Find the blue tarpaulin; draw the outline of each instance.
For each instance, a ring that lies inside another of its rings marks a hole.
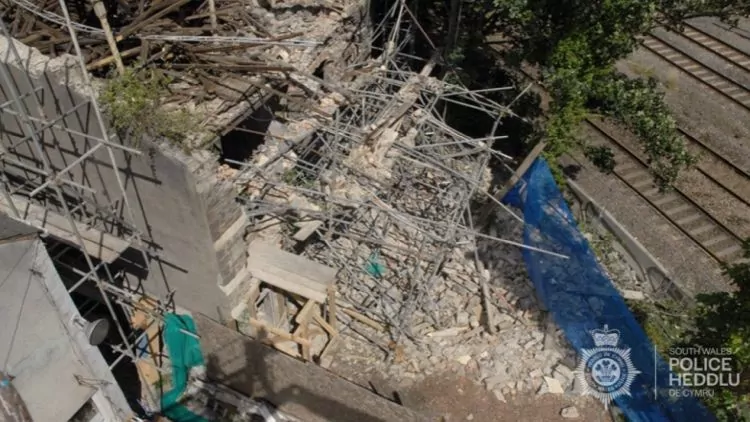
[[[506,196],[503,201],[522,210],[525,222],[524,241],[526,245],[568,256],[568,259],[526,249],[523,253],[528,272],[540,298],[579,355],[583,349],[595,348],[590,331],[607,326],[620,332],[619,347],[631,349],[630,356],[634,367],[639,371],[629,389],[630,395],[615,397],[615,402],[631,422],[650,421],[714,421],[714,417],[698,399],[689,396],[686,391],[669,387],[669,365],[655,353],[654,347],[605,272],[600,267],[586,240],[579,231],[576,223],[545,161],[538,158],[521,180]]]

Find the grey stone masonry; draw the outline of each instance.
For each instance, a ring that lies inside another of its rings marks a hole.
[[[203,192],[199,191],[203,199],[206,206],[206,213],[210,231],[213,241],[216,242],[243,214],[241,206],[237,202],[231,182],[227,181],[218,181]]]

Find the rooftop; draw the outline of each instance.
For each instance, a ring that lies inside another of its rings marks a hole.
[[[0,213],[0,243],[2,243],[19,240],[30,236],[38,232],[38,230],[6,215],[7,214]]]

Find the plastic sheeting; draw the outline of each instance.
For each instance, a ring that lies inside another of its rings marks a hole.
[[[590,331],[606,326],[620,332],[619,348],[631,348],[631,361],[639,372],[630,388],[630,395],[622,395],[614,400],[630,422],[651,421],[714,421],[714,417],[697,398],[685,397],[686,391],[669,389],[669,368],[666,362],[655,353],[654,347],[630,311],[623,299],[597,261],[586,240],[579,231],[576,223],[544,160],[538,159],[502,201],[523,210],[525,223],[524,244],[565,255],[567,259],[525,249],[523,254],[529,275],[535,286],[538,295],[577,352],[595,347]]]
[[[205,418],[193,413],[179,402],[186,389],[191,368],[205,365],[198,339],[184,332],[198,334],[192,317],[185,315],[180,315],[169,313],[164,316],[165,323],[163,336],[167,347],[172,365],[172,384],[173,388],[162,396],[161,403],[162,414],[174,422],[208,422]]]

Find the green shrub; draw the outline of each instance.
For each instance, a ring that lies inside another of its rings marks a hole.
[[[156,138],[163,138],[181,145],[186,135],[197,128],[193,122],[197,120],[186,112],[178,111],[164,111],[163,106],[163,100],[169,94],[168,84],[172,81],[159,70],[151,69],[145,69],[138,71],[128,68],[124,75],[119,75],[109,78],[100,94],[99,99],[105,109],[113,128],[126,143],[138,147],[143,137]]]

